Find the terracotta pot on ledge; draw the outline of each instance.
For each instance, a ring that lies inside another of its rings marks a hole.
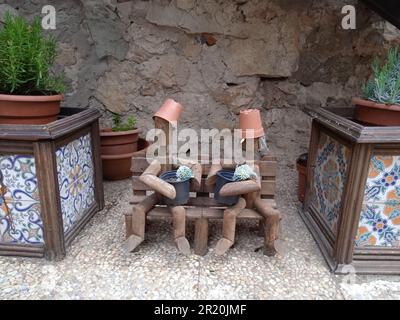
[[[46,124],[57,120],[57,117],[60,112],[60,104],[63,99],[62,95],[32,96],[0,94],[0,124],[20,124],[37,125]]]
[[[103,170],[103,177],[108,180],[119,180],[128,178],[132,176],[131,165],[132,157],[138,149],[139,134],[142,130],[138,129],[118,132],[113,132],[111,128],[101,129],[100,135],[101,141],[101,154]]]
[[[400,105],[387,105],[368,100],[357,98],[352,98],[352,104],[356,106],[355,113],[355,119],[363,123],[372,125],[383,126],[400,126]]]

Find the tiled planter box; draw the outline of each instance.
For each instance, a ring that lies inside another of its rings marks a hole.
[[[313,119],[307,175],[308,180],[305,203],[301,214],[317,242],[331,269],[337,274],[350,272],[380,274],[400,274],[400,127],[378,127],[364,126],[351,120],[353,108],[337,108],[330,111],[323,109],[309,112]]]
[[[47,125],[0,125],[0,255],[44,257],[51,260],[64,258],[66,248],[82,228],[97,211],[102,209],[104,204],[100,155],[99,150],[99,112],[93,109],[63,108],[59,120]]]

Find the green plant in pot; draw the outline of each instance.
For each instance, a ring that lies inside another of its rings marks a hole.
[[[382,62],[376,57],[372,66],[373,75],[362,88],[363,94],[363,99],[357,98],[353,98],[353,103],[356,107],[355,114],[355,118],[362,123],[381,126],[400,126],[400,54],[397,48],[393,48],[389,50],[386,60]]]
[[[102,129],[100,133],[101,143],[101,153],[103,169],[103,175],[105,179],[112,180],[118,180],[132,177],[131,166],[132,157],[138,149],[138,143],[140,130],[136,128],[136,117],[133,115],[128,116],[124,122],[121,115],[113,113],[113,126],[111,127]]]
[[[56,42],[54,38],[45,36],[42,31],[39,18],[32,23],[27,22],[24,18],[18,16],[14,17],[6,12],[5,23],[0,29],[0,124],[45,124],[56,120],[60,110],[60,103],[63,98],[62,94],[65,89],[62,75],[53,75],[52,70],[56,56]]]

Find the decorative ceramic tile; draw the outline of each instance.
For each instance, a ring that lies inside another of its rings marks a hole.
[[[64,232],[66,233],[83,217],[87,210],[93,203],[95,199],[94,192],[94,174],[90,134],[79,138],[62,147],[56,151],[58,178],[60,193]]]
[[[0,242],[30,244],[41,244],[44,242],[43,235],[43,225],[40,213],[40,205],[37,176],[34,157],[29,155],[0,155]]]
[[[320,139],[317,152],[314,173],[314,178],[312,182],[312,202],[319,213],[328,223],[332,231],[336,232],[338,218],[339,218],[341,207],[341,201],[346,178],[347,164],[349,159],[350,149],[346,147],[322,132]]]
[[[373,156],[370,162],[369,173],[365,188],[364,200],[360,220],[358,232],[356,239],[356,246],[400,246],[400,156]]]

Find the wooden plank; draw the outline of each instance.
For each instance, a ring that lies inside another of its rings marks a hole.
[[[214,219],[222,219],[224,210],[223,208],[207,208],[207,210],[197,207],[186,207],[186,217],[189,219],[197,219],[201,218]],[[148,218],[153,219],[157,219],[172,218],[171,214],[168,207],[156,207],[150,211],[147,215]],[[254,210],[250,209],[244,209],[238,216],[239,219],[261,220],[264,218]]]
[[[100,153],[100,142],[99,125],[98,120],[93,122],[91,129],[91,137],[93,161],[94,169],[94,176],[95,192],[96,198],[98,205],[98,209],[101,210],[104,208],[104,197],[103,180],[102,163]]]
[[[208,249],[208,219],[204,218],[196,219],[195,226],[194,247],[194,251],[196,255],[204,256],[207,253]]]
[[[55,147],[54,142],[35,142],[34,146],[36,166],[36,170],[38,179],[38,184],[40,199],[41,212],[44,228],[45,252],[45,257],[50,260],[59,260],[63,258],[66,252],[65,250],[64,235],[59,190],[57,168],[55,156]]]
[[[197,197],[195,198],[190,198],[188,204],[184,206],[187,207],[193,206],[204,207],[214,207],[224,209],[226,208],[226,206],[218,204],[214,198],[201,197]],[[132,201],[131,199],[130,204],[136,204],[142,201],[145,197],[144,195],[135,195],[137,196],[133,196]],[[265,201],[271,206],[275,209],[277,208],[276,200],[272,199],[265,199],[262,201]]]

